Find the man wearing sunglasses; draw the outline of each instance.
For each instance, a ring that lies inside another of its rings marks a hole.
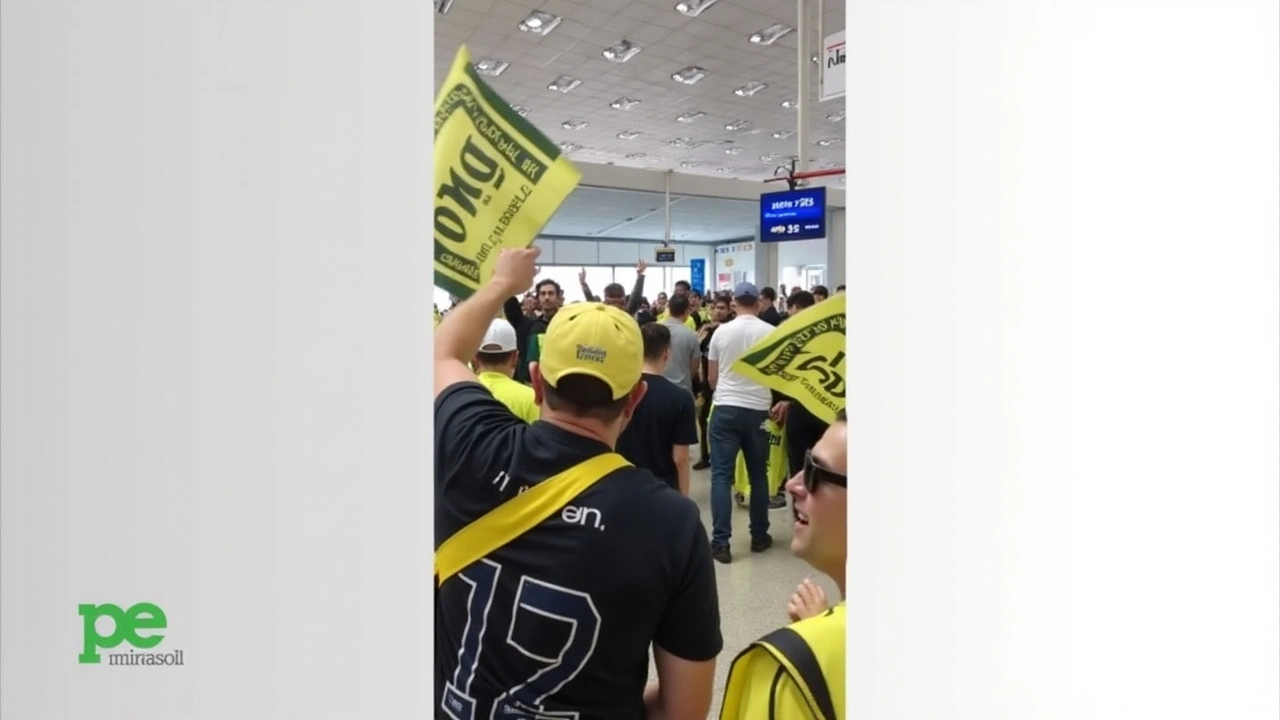
[[[720,720],[754,720],[762,718],[785,718],[789,720],[841,720],[845,715],[845,590],[847,518],[847,424],[844,410],[805,456],[803,468],[785,484],[793,498],[794,525],[791,552],[835,582],[843,600],[829,608],[816,585],[805,581],[787,607],[795,623],[768,634],[748,647],[732,663]]]

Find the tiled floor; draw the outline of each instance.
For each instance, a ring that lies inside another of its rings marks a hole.
[[[793,522],[790,508],[770,512],[773,549],[757,554],[750,553],[747,509],[734,506],[732,546],[733,562],[729,565],[716,564],[722,626],[725,646],[716,668],[716,684],[711,717],[715,718],[719,711],[729,666],[733,658],[750,642],[775,629],[788,623],[785,606],[796,586],[805,578],[810,578],[821,585],[830,600],[839,597],[834,583],[791,555],[789,549]],[[710,530],[710,471],[694,471],[691,480],[691,494],[702,510],[703,522]]]

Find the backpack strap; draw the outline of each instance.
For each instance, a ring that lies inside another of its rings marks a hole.
[[[629,462],[618,453],[605,453],[584,461],[554,476],[536,484],[467,525],[443,542],[435,552],[435,573],[438,587],[451,577],[472,564],[513,541],[561,510],[573,500],[606,476],[619,469],[630,466]]]
[[[800,634],[789,627],[785,627],[770,633],[753,644],[770,653],[796,682],[814,714],[820,720],[836,720],[837,716],[827,683],[821,667],[814,652]]]

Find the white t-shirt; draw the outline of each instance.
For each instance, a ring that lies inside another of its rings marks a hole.
[[[743,315],[716,329],[709,344],[707,360],[718,363],[718,379],[714,392],[713,400],[716,407],[735,407],[756,410],[770,410],[772,395],[768,388],[733,371],[732,364],[776,329],[773,326],[755,316]]]

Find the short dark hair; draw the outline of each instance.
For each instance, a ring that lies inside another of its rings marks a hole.
[[[603,297],[616,298],[622,298],[626,296],[625,288],[620,283],[610,283],[603,288]]]
[[[563,295],[563,291],[560,285],[554,279],[547,278],[538,282],[535,286],[535,293],[540,294],[542,288],[547,285],[554,286],[558,295]]]
[[[759,297],[753,296],[741,296],[734,298],[734,300],[738,306],[747,309],[752,309],[758,307],[759,303]]]
[[[688,295],[691,297],[698,297],[700,300],[703,296],[702,291],[695,289],[689,291]]]
[[[846,285],[842,284],[841,284],[836,287],[836,291],[837,293],[844,292],[846,289]]]
[[[826,287],[822,285],[816,285],[811,289],[811,293],[815,296],[817,295],[821,295],[825,297],[830,297],[830,293]]]
[[[807,291],[802,290],[792,294],[788,301],[788,307],[798,307],[802,309],[806,309],[815,305],[816,300],[813,294]]]
[[[674,288],[678,291],[682,289],[686,292],[689,292],[691,289],[691,285],[689,281],[679,280],[674,283]]]
[[[767,286],[760,289],[760,296],[766,300],[773,301],[777,299],[777,295],[775,290],[771,287]]]
[[[543,399],[549,409],[556,412],[562,412],[579,417],[611,422],[621,416],[628,400],[627,395],[617,401],[612,398],[612,392],[608,385],[598,378],[581,374],[571,374],[560,378],[556,386],[552,386],[546,379],[542,378]]]
[[[673,296],[668,300],[667,308],[670,315],[676,317],[683,317],[689,312],[690,306],[690,300],[688,295],[681,293]]]
[[[732,298],[730,293],[719,293],[714,296],[713,300],[713,304],[724,303],[727,305],[732,305]]]
[[[504,352],[477,352],[476,359],[481,366],[503,366],[510,362],[513,357],[517,354],[518,350]]]
[[[655,322],[651,322],[641,326],[641,333],[643,341],[645,359],[651,361],[658,360],[671,347],[671,331],[666,326]]]
[[[838,423],[847,423],[846,409],[842,408],[837,412],[836,421]]]

